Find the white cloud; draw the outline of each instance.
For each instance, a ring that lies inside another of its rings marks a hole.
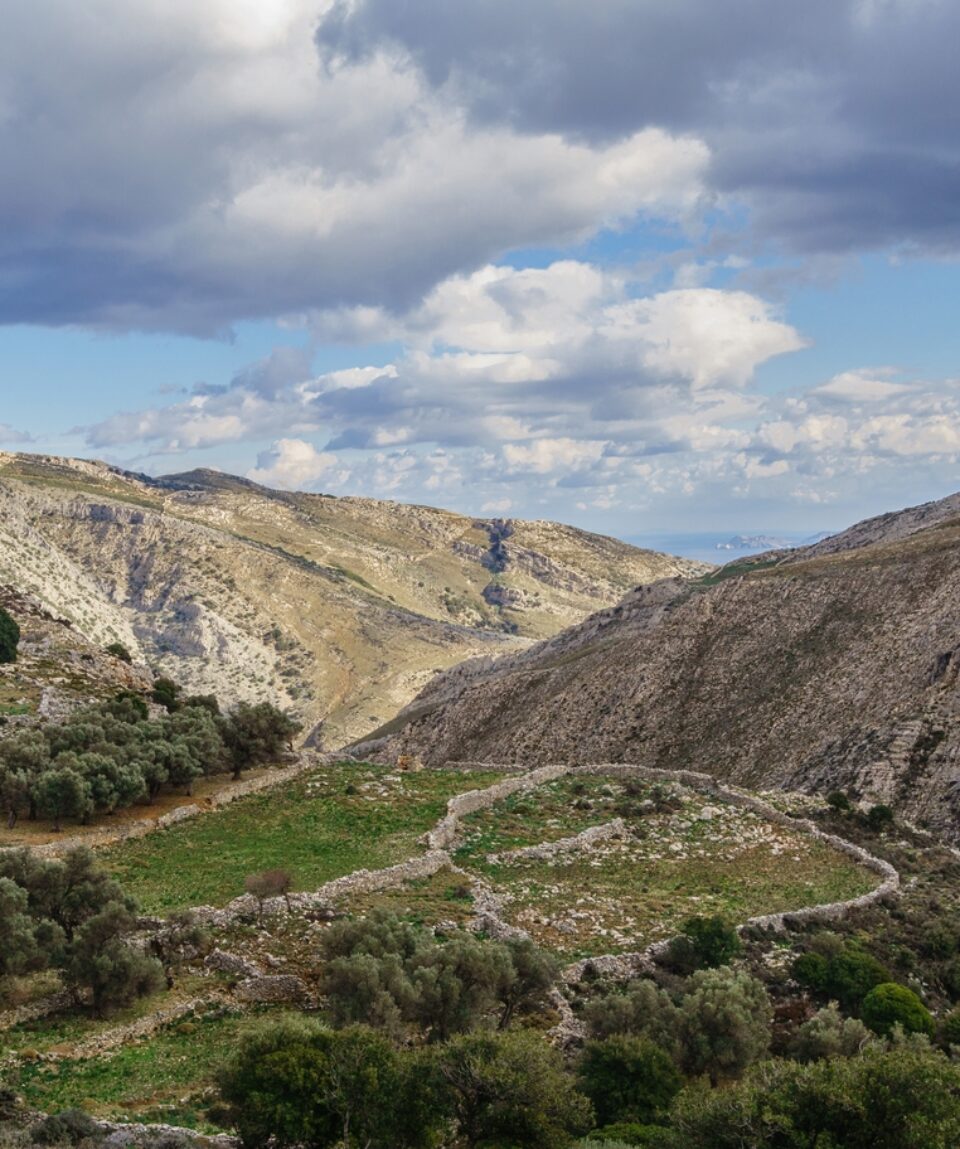
[[[540,439],[527,444],[508,443],[503,446],[502,453],[509,472],[544,475],[557,471],[576,470],[599,460],[606,444],[602,442],[580,441],[570,438]]]
[[[382,315],[382,328],[394,338],[402,334],[408,350],[392,365],[343,369],[298,382],[288,374],[297,357],[271,358],[238,375],[230,389],[136,415],[117,416],[89,430],[90,443],[97,448],[138,438],[171,449],[212,443],[219,429],[224,441],[251,436],[327,433],[336,448],[376,448],[415,443],[499,444],[506,440],[567,440],[683,436],[681,425],[661,422],[664,415],[699,408],[699,422],[720,422],[752,414],[757,401],[729,389],[745,387],[763,361],[804,346],[800,333],[776,317],[766,302],[740,291],[688,289],[632,299],[636,286],[625,275],[574,261],[560,261],[541,269],[486,268],[444,282],[418,307],[406,314]],[[363,318],[372,335],[371,314]]]
[[[247,472],[247,477],[263,485],[293,490],[309,488],[323,478],[332,477],[337,471],[338,460],[334,454],[319,451],[309,442],[299,439],[281,439],[274,442],[269,449],[258,455],[257,466]],[[341,483],[347,475],[342,469],[336,477]]]
[[[696,389],[721,385],[743,387],[750,381],[757,366],[771,357],[799,350],[807,345],[794,328],[774,318],[770,305],[747,292],[697,288],[668,291],[653,297],[624,303],[609,310],[609,323],[599,330],[611,340],[643,341],[647,346],[643,353],[644,365],[664,376],[675,375],[690,381]]]
[[[882,401],[908,392],[911,388],[905,384],[891,382],[889,376],[898,374],[896,369],[888,368],[862,369],[844,372],[835,376],[825,383],[814,389],[814,393],[853,403]]]

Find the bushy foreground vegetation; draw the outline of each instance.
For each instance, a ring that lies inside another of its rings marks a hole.
[[[136,927],[136,904],[106,872],[97,866],[90,850],[79,848],[69,852],[63,860],[43,860],[25,850],[0,855],[0,988],[4,978],[52,968],[59,971],[65,986],[71,990],[78,1004],[87,999],[96,1016],[126,1004],[161,987],[164,972],[159,962],[127,944],[127,937]]]
[[[224,715],[212,695],[181,698],[178,687],[168,679],[157,680],[153,700],[166,709],[159,717],[151,717],[145,699],[132,692],[124,692],[109,701],[80,710],[64,722],[21,731],[0,741],[0,798],[11,830],[21,816],[49,818],[57,831],[65,818],[87,821],[96,814],[109,814],[139,802],[151,802],[166,787],[190,793],[196,779],[226,772],[238,778],[245,768],[274,762],[299,729],[297,723],[269,703],[240,704]]]

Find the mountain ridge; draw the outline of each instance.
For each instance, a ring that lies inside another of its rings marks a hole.
[[[850,789],[856,797],[889,803],[958,837],[960,812],[960,495],[868,520],[812,546],[742,558],[694,581],[664,581],[638,590],[562,633],[501,661],[469,664],[437,677],[386,732],[385,754],[419,754],[427,761],[458,760],[540,763],[605,761],[697,769],[751,787]]]
[[[35,596],[102,647],[113,640],[192,690],[210,690],[229,701],[266,697],[295,711],[319,744],[355,737],[393,716],[438,670],[476,654],[518,649],[618,599],[634,585],[669,575],[698,575],[708,567],[549,522],[474,518],[436,508],[308,493],[275,491],[217,471],[197,471],[155,478],[94,461],[6,452],[0,455],[0,580]]]

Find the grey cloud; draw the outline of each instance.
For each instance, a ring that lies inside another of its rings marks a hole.
[[[612,0],[591,4],[576,0],[485,0],[484,4],[454,5],[444,0],[422,0],[415,4],[399,4],[394,0],[341,0],[321,22],[316,38],[326,55],[361,60],[388,44],[408,52],[435,86],[446,86],[466,101],[478,118],[514,121],[526,129],[581,133],[603,139],[650,123],[673,127],[710,119],[717,86],[734,79],[752,59],[783,66],[792,54],[833,55],[837,36],[847,30],[842,5],[834,0],[808,0],[802,5],[756,0],[671,0]]]
[[[0,211],[0,323],[72,324],[111,329],[171,329],[203,335],[223,334],[238,320],[368,304],[405,311],[441,278],[516,247],[576,240],[644,210],[671,218],[689,211],[698,194],[706,149],[689,141],[639,140],[629,155],[544,134],[536,139],[508,128],[470,129],[456,105],[438,95],[413,71],[381,54],[332,70],[321,68],[313,36],[320,4],[307,0],[237,5],[226,0],[142,2],[51,0],[5,12],[0,51]],[[623,167],[648,158],[642,176]]]
[[[948,0],[730,0],[720,5],[716,0],[607,0],[602,5],[570,0],[491,0],[481,5],[452,5],[441,0],[399,5],[392,0],[342,0],[319,26],[318,43],[326,54],[357,60],[386,45],[408,54],[433,84],[466,103],[478,120],[605,139],[652,123],[701,135],[712,146],[712,187],[748,201],[755,233],[801,252],[836,252],[904,245],[935,253],[956,252],[960,244],[960,80],[955,47],[960,40],[960,7]]]
[[[0,423],[0,443],[12,445],[21,445],[30,443],[34,441],[33,436],[25,432],[19,430],[6,423]]]

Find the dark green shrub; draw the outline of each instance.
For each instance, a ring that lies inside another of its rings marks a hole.
[[[845,814],[849,812],[851,807],[850,801],[847,795],[841,791],[832,791],[827,795],[826,802],[834,811],[841,814]]]
[[[866,824],[871,831],[878,833],[888,828],[893,824],[894,818],[894,812],[888,805],[878,804],[871,807],[867,812],[865,816],[865,820]]]
[[[32,1126],[30,1132],[33,1139],[39,1145],[50,1146],[67,1144],[75,1146],[84,1141],[103,1140],[104,1133],[93,1119],[83,1111],[75,1108],[66,1110],[54,1115],[48,1115]]]
[[[890,981],[890,974],[884,965],[870,955],[854,949],[848,949],[829,960],[827,981],[825,991],[829,997],[836,999],[841,1006],[849,1009],[855,1009],[875,986]]]
[[[891,980],[890,973],[884,965],[870,955],[852,946],[848,946],[829,957],[812,951],[799,956],[793,964],[793,976],[803,985],[815,992],[835,1000],[847,1011],[856,1010],[866,995],[876,986]]]
[[[18,644],[20,639],[20,629],[17,623],[5,609],[0,608],[0,663],[12,663],[16,661]]]
[[[945,925],[940,925],[931,927],[920,942],[921,952],[926,956],[935,960],[944,960],[957,953],[957,935],[955,929]]]
[[[130,665],[133,661],[132,656],[128,649],[120,642],[113,642],[105,647],[105,652]]]
[[[165,707],[171,713],[180,707],[178,696],[181,692],[181,687],[168,677],[159,677],[154,682],[152,696],[154,702]]]
[[[874,987],[863,999],[861,1013],[863,1021],[878,1034],[888,1036],[895,1025],[900,1025],[906,1033],[921,1033],[932,1037],[934,1030],[933,1018],[918,996],[907,987],[887,982]]]
[[[598,1123],[605,1126],[618,1122],[648,1124],[666,1111],[683,1084],[681,1076],[669,1055],[649,1040],[622,1035],[587,1043],[579,1065],[579,1077],[582,1090],[593,1103]]]
[[[827,984],[829,975],[829,960],[820,953],[808,952],[798,956],[794,962],[792,968],[793,977],[802,985],[818,993],[823,993]]]
[[[727,964],[742,951],[742,945],[736,930],[727,920],[719,916],[693,916],[683,924],[683,934],[692,941],[694,953],[700,968],[717,968]]]

